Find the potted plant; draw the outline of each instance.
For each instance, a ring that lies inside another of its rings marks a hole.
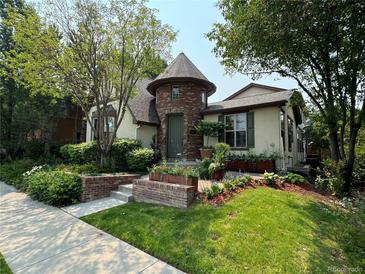
[[[218,180],[219,180],[223,179],[225,172],[225,165],[226,155],[230,149],[230,145],[223,143],[217,143],[215,146],[215,151],[213,157],[213,161],[210,165],[209,167],[209,171],[212,175],[213,179]]]
[[[220,131],[224,129],[224,124],[220,122],[219,122],[200,121],[196,127],[195,126],[196,131],[199,135],[206,136],[207,140],[206,145],[203,146],[200,150],[201,157],[202,159],[207,158],[212,158],[213,154],[213,149],[209,144],[209,137],[217,137]]]

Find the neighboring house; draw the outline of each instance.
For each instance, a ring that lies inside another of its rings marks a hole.
[[[226,131],[217,138],[210,138],[210,145],[213,145],[219,141],[229,143],[234,153],[243,153],[252,152],[257,154],[262,153],[280,152],[283,156],[283,160],[278,163],[281,167],[292,166],[304,160],[304,146],[301,127],[304,117],[299,107],[289,107],[289,100],[293,91],[252,83],[220,102],[208,104],[206,99],[216,91],[216,86],[205,77],[182,52],[155,80],[146,80],[138,82],[139,95],[132,99],[129,105],[123,121],[117,132],[117,137],[123,137],[140,139],[145,147],[149,147],[154,137],[163,157],[169,159],[195,160],[200,157],[199,150],[203,145],[203,138],[196,133],[195,126],[200,120],[219,121],[226,123]],[[108,111],[111,125],[115,122],[115,115],[116,103],[111,103]],[[94,125],[98,124],[94,107],[89,114],[93,120]],[[89,125],[87,131],[87,141],[93,140],[92,132]]]

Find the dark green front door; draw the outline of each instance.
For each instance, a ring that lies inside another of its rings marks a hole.
[[[168,117],[168,157],[171,158],[177,158],[181,156],[182,151],[182,147],[183,125],[183,116],[181,115],[171,115],[169,116]]]

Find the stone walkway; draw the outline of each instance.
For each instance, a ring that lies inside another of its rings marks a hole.
[[[90,225],[59,209],[32,200],[23,193],[16,192],[12,187],[0,182],[0,251],[14,273],[59,273],[88,273],[183,273],[175,268],[116,238]]]

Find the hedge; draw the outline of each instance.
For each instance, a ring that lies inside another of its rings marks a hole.
[[[132,170],[136,170],[140,171],[145,170],[152,164],[154,157],[154,152],[152,149],[148,148],[138,148],[131,151],[127,154],[127,162],[128,168]]]
[[[81,185],[81,181],[80,177],[75,174],[69,173],[63,171],[51,170],[44,170],[33,173],[25,178],[28,186],[27,191],[31,198],[51,205],[58,206],[62,206],[72,204],[78,202],[81,194],[82,189]]]
[[[97,145],[95,141],[78,144],[68,144],[61,147],[60,152],[64,160],[68,163],[72,163],[81,164],[89,162],[95,162],[97,159]],[[111,150],[111,154],[114,161],[118,166],[126,165],[126,155],[131,151],[137,148],[141,148],[141,141],[133,139],[122,138],[120,139],[115,139]]]

